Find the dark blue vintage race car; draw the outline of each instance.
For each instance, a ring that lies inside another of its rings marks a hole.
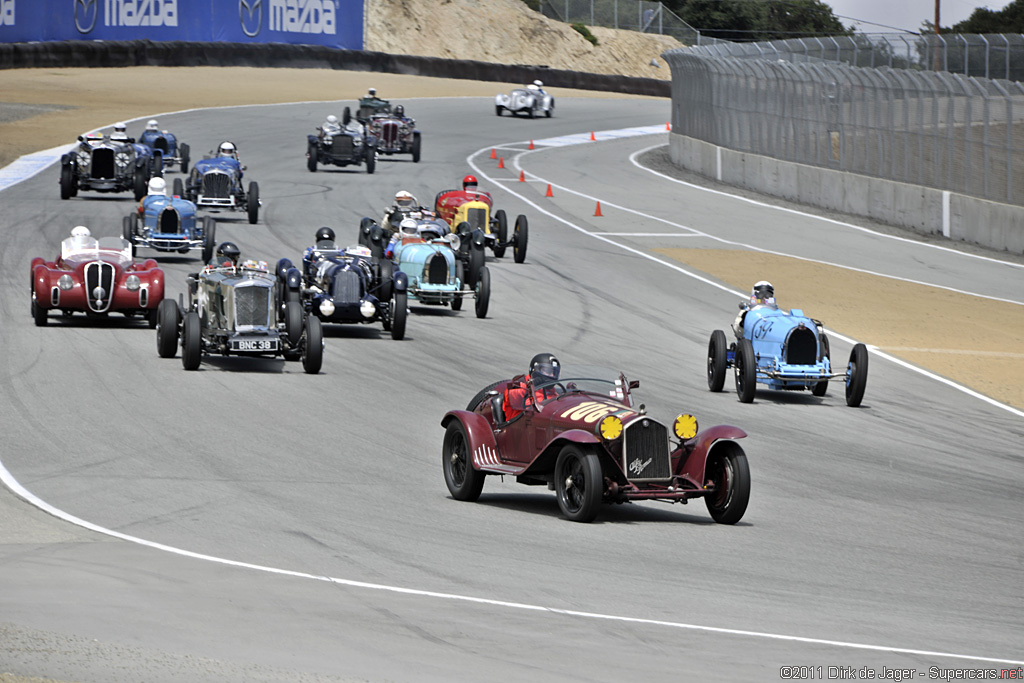
[[[735,368],[735,383],[739,400],[746,403],[753,402],[756,384],[760,383],[777,390],[810,390],[816,396],[825,396],[830,378],[844,378],[847,404],[852,407],[860,406],[865,391],[868,368],[868,354],[865,344],[854,344],[847,366],[837,373],[831,364],[829,340],[820,321],[806,317],[799,308],[786,312],[779,309],[771,298],[770,303],[753,305],[741,301],[743,317],[738,319],[740,338],[727,346],[725,331],[715,330],[710,337],[707,364],[708,389],[715,392],[721,391],[724,385],[727,368]]]
[[[213,255],[215,246],[215,220],[210,215],[199,219],[196,215],[196,207],[194,203],[178,196],[151,193],[140,202],[137,210],[124,218],[122,235],[132,246],[133,255],[139,248],[150,248],[163,252],[187,253],[193,250],[201,250],[201,257],[204,263],[209,262]],[[162,179],[154,179],[149,186],[162,181]]]
[[[334,240],[334,232],[329,228],[321,228],[316,235],[316,244],[306,249],[303,256],[301,274],[289,259],[282,259],[277,266],[278,276],[285,284],[298,278],[301,282],[301,289],[282,287],[282,292],[299,291],[304,309],[326,323],[381,323],[396,341],[404,338],[407,318],[407,275],[395,271],[390,260],[372,258],[370,249],[364,246],[338,247]]]
[[[163,169],[168,169],[173,165],[177,164],[181,173],[189,173],[190,149],[187,143],[178,141],[175,135],[166,130],[159,130],[157,120],[150,120],[145,129],[138,139],[138,143],[152,149],[154,154],[162,157]]]
[[[78,195],[79,189],[106,193],[132,191],[137,201],[145,195],[149,178],[162,175],[162,162],[148,147],[136,143],[123,133],[123,124],[117,124],[122,127],[112,135],[92,134],[78,137],[79,145],[61,158],[61,172],[59,180],[61,199],[65,200]]]
[[[243,174],[245,167],[240,163],[234,143],[224,141],[219,148],[216,156],[209,156],[196,162],[183,189],[184,197],[199,207],[215,210],[247,211],[249,223],[254,224],[258,221],[260,203],[258,183],[249,182],[247,193],[243,188]]]

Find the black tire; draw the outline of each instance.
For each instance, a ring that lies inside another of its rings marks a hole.
[[[531,107],[528,111],[528,117],[531,119],[535,118],[535,111],[533,107]]]
[[[464,267],[461,260],[457,260],[455,265],[456,273],[456,277],[460,283],[460,287],[464,289],[466,285],[464,277]],[[462,289],[453,296],[451,304],[452,310],[457,311],[461,310],[463,303]]]
[[[368,147],[366,151],[366,161],[367,173],[372,175],[375,171],[376,165],[376,149],[373,147]]]
[[[383,259],[379,261],[379,270],[380,286],[378,290],[378,299],[383,302],[387,302],[391,300],[394,286],[394,267],[393,262],[388,259]]]
[[[285,329],[289,344],[293,349],[298,347],[301,340],[303,329],[303,322],[304,312],[300,303],[293,301],[286,301],[285,306]]]
[[[511,381],[510,379],[506,379],[491,384],[485,387],[474,396],[467,405],[466,411],[474,411],[479,404],[485,399],[490,391],[494,390],[497,386],[505,384]]]
[[[346,106],[343,111],[342,122],[344,126],[348,126],[352,119],[350,107]]]
[[[191,371],[199,368],[201,361],[201,334],[199,314],[195,311],[189,311],[184,318],[182,330],[182,363],[185,370]]]
[[[38,296],[33,296],[31,307],[31,312],[35,326],[44,326],[47,324],[48,314],[48,309],[45,308],[37,304]],[[33,293],[34,291],[34,285],[33,287]]]
[[[189,170],[190,154],[190,149],[189,145],[185,143],[181,143],[179,146],[179,156],[181,160],[180,165],[180,172],[183,174],[187,174]]]
[[[490,291],[491,290],[489,268],[483,267],[480,273],[476,288],[475,308],[476,318],[485,318],[489,307]]]
[[[307,167],[310,172],[317,172],[317,146],[314,144],[309,144],[307,151]]]
[[[412,148],[412,159],[414,163],[418,163],[420,161],[421,153],[421,135],[419,132],[415,132],[413,137]]]
[[[525,215],[518,215],[514,226],[513,241],[513,250],[515,263],[520,264],[524,262],[526,257],[528,242],[528,222]]]
[[[727,344],[725,335],[722,330],[715,330],[712,334],[709,343],[707,365],[707,376],[709,391],[718,392],[722,391],[725,382],[727,366]]]
[[[180,177],[176,177],[173,181],[172,186],[172,195],[180,197],[184,197],[184,185],[183,181]]]
[[[136,255],[137,251],[134,234],[136,221],[135,214],[130,214],[125,216],[122,222],[122,238],[128,241],[131,245],[131,253],[133,257]]]
[[[62,165],[60,179],[60,199],[66,200],[73,196],[73,190],[75,183],[74,170],[71,164]]]
[[[745,455],[738,445],[728,447],[724,444],[719,446],[711,453],[706,464],[704,479],[714,482],[717,490],[705,496],[706,506],[713,519],[719,524],[735,524],[741,519],[748,505],[750,490],[750,479],[749,466]]]
[[[494,217],[496,225],[496,244],[493,250],[495,258],[502,258],[506,250],[506,244],[508,240],[508,233],[507,218],[504,210],[496,210]]]
[[[321,320],[313,315],[307,315],[305,322],[305,338],[302,345],[301,359],[304,371],[308,374],[318,374],[322,366],[324,349],[324,343]]]
[[[819,360],[826,358],[830,358],[830,345],[828,337],[823,332],[820,333],[821,357]],[[812,394],[817,397],[821,397],[825,396],[828,387],[829,381],[826,379],[815,384],[812,388]]]
[[[408,311],[407,306],[407,292],[403,291],[396,291],[393,295],[391,306],[391,316],[392,316],[390,333],[393,340],[403,340],[405,333]]]
[[[145,168],[141,166],[136,166],[134,173],[133,191],[135,201],[141,201],[143,197],[145,197],[147,193],[149,176]]]
[[[756,386],[756,361],[751,341],[743,337],[737,344],[735,356],[735,384],[739,401],[745,403],[751,403],[754,398]]]
[[[848,406],[857,407],[861,404],[866,386],[868,370],[868,353],[866,347],[863,343],[856,343],[852,350],[849,362],[846,383],[846,401]]]
[[[358,243],[363,246],[369,246],[370,243],[369,234],[371,227],[376,223],[373,218],[363,217],[360,222]]]
[[[470,288],[475,289],[481,273],[484,267],[486,259],[483,246],[471,242],[469,246],[469,259],[467,277],[467,282]]]
[[[571,521],[582,522],[591,522],[597,515],[604,491],[604,478],[598,454],[583,449],[575,444],[563,446],[557,458],[554,477],[557,500],[562,513]]]
[[[470,452],[469,442],[464,428],[460,421],[456,420],[449,424],[444,437],[442,452],[442,464],[445,481],[450,493],[455,500],[472,502],[479,498],[486,474],[473,468]]]
[[[157,319],[156,330],[158,355],[162,358],[173,358],[176,354],[179,338],[180,311],[177,303],[172,299],[164,298],[157,309]]]
[[[213,257],[216,243],[216,222],[214,218],[210,216],[203,217],[203,237],[202,259],[204,264],[209,263]]]
[[[249,189],[247,195],[247,205],[248,219],[250,224],[256,224],[258,220],[260,204],[259,200],[260,196],[258,183],[254,181],[249,184]]]
[[[500,117],[501,117],[503,112],[503,107],[499,105],[495,105],[496,115]]]

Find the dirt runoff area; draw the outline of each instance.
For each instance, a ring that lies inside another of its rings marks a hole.
[[[752,271],[774,283],[784,306],[796,306],[840,332],[1020,409],[1024,409],[1024,317],[1020,306],[771,255],[745,251],[741,267],[734,251],[671,249],[664,253],[745,292]],[[78,134],[123,120],[196,107],[330,100],[355,100],[373,86],[388,99],[430,96],[487,96],[516,85],[375,73],[306,69],[257,69],[241,67],[137,67],[120,69],[37,69],[0,71],[0,168],[21,155],[71,142]],[[616,94],[553,88],[554,95],[564,97],[626,97]],[[929,316],[920,301],[930,301],[927,310],[941,309],[948,313],[940,319]],[[867,403],[872,395],[869,372]]]

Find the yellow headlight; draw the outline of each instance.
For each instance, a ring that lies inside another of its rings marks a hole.
[[[696,435],[698,428],[698,423],[695,417],[689,414],[682,414],[677,417],[674,423],[674,432],[677,438],[684,440],[689,439]]]
[[[598,426],[598,430],[601,437],[606,440],[611,441],[621,437],[623,426],[620,418],[614,415],[609,415],[602,419]]]

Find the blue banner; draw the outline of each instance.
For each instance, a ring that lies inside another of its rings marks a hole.
[[[0,0],[0,42],[83,40],[115,41],[145,39],[156,41],[177,41],[310,44],[355,50],[363,50],[364,0]]]

